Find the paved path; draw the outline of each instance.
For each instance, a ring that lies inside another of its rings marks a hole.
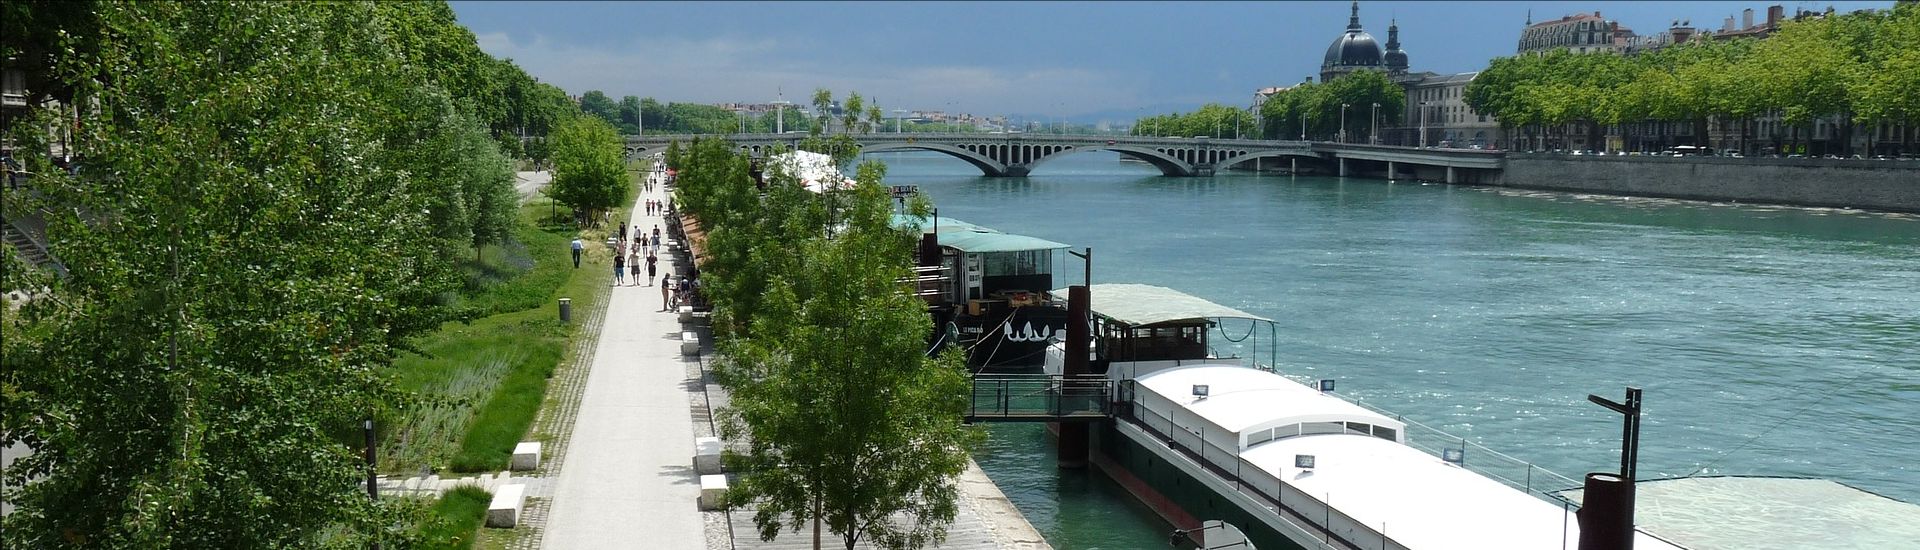
[[[660,312],[661,298],[658,287],[628,286],[613,289],[571,437],[555,482],[551,509],[541,547],[560,549],[631,548],[694,549],[707,545],[701,513],[697,510],[698,478],[691,466],[694,435],[686,388],[688,381],[677,340],[681,327],[674,315]],[[633,222],[647,228],[663,223],[658,216],[645,216],[642,206],[635,205]],[[640,198],[665,198],[658,187]],[[663,258],[659,267],[670,271],[671,263]]]
[[[516,173],[515,187],[520,195],[522,204],[537,196],[538,192],[551,182],[552,176],[551,171],[521,171]]]

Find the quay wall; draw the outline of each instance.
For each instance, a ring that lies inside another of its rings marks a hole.
[[[1718,201],[1747,202],[1908,212],[1920,212],[1920,162],[1906,161],[1685,157],[1628,157],[1509,153],[1503,171],[1462,182],[1521,188]]]

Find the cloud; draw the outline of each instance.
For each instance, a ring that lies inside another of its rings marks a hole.
[[[597,89],[615,97],[635,95],[666,100],[706,103],[773,100],[778,89],[791,101],[806,102],[814,88],[825,87],[842,97],[851,90],[883,101],[882,108],[947,109],[984,115],[1014,112],[1068,114],[1134,106],[1146,102],[1148,76],[1069,67],[1049,67],[1015,70],[969,65],[941,65],[900,67],[802,58],[800,52],[817,51],[807,39],[711,37],[694,40],[670,37],[640,37],[614,48],[564,45],[537,35],[520,42],[504,32],[477,35],[480,47],[491,54],[512,59],[532,75],[576,94]]]

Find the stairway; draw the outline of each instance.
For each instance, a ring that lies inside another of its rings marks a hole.
[[[10,221],[2,226],[4,230],[4,239],[7,245],[14,247],[18,253],[36,267],[47,267],[54,262],[49,252],[42,245],[22,231]]]

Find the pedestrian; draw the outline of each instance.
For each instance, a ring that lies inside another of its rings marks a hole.
[[[641,272],[640,249],[636,247],[630,250],[627,264],[632,282],[631,284],[637,286],[641,281]]]
[[[652,280],[656,273],[657,256],[650,252],[646,258],[646,267],[648,280],[648,284],[652,285]]]
[[[578,269],[579,268],[584,247],[584,244],[582,240],[576,236],[571,242],[572,256],[574,268]]]
[[[628,224],[622,223],[619,228],[619,238],[622,240],[626,240]]]
[[[613,259],[614,286],[618,286],[624,282],[625,264],[625,257],[616,252]]]
[[[655,248],[657,249],[661,234],[659,224],[654,224],[652,231],[652,235]]]
[[[661,311],[669,311],[671,304],[671,286],[670,284],[671,274],[661,276],[660,285],[663,303]]]

